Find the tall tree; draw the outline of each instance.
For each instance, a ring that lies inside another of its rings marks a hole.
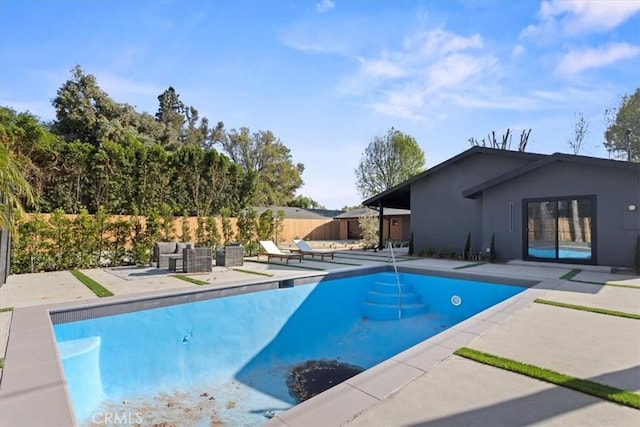
[[[376,136],[366,148],[355,171],[356,179],[356,187],[365,198],[381,192],[398,184],[423,171],[425,167],[425,158],[424,153],[414,138],[397,130],[392,127],[384,137]]]
[[[165,131],[162,137],[161,143],[166,146],[177,146],[182,136],[182,128],[185,121],[185,106],[179,97],[174,88],[171,86],[158,96],[159,106],[156,116],[157,120],[165,125]]]
[[[576,122],[574,126],[574,134],[572,138],[567,141],[567,143],[572,150],[575,155],[578,155],[584,146],[585,138],[589,132],[589,125],[584,117],[583,113],[576,113]]]
[[[618,108],[609,109],[605,111],[605,120],[607,124],[607,129],[604,134],[605,138],[604,145],[611,157],[621,159],[626,159],[629,151],[631,155],[629,160],[636,162],[640,162],[640,88],[638,88],[633,95],[624,95]]]
[[[304,170],[304,165],[300,163],[294,165],[289,149],[270,131],[261,131],[251,134],[249,128],[241,128],[239,132],[234,129],[221,141],[224,150],[234,162],[241,166],[249,178],[253,180],[254,184],[253,204],[265,206],[272,205],[285,205],[293,200],[295,192],[303,183],[301,175]]]
[[[68,141],[79,140],[90,143],[95,146],[99,145],[103,136],[108,133],[105,128],[108,121],[116,115],[117,105],[98,85],[96,79],[93,75],[84,73],[80,66],[76,66],[71,71],[73,77],[62,85],[53,101],[53,106],[55,107],[57,120],[54,124],[54,130]]]

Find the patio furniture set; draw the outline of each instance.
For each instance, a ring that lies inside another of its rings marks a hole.
[[[211,272],[213,264],[211,247],[195,247],[192,242],[164,242],[155,242],[153,253],[153,262],[157,268],[166,269],[170,271],[188,273]],[[317,255],[322,261],[326,257],[333,259],[336,251],[313,249],[303,240],[293,240],[297,247],[293,252],[282,252],[273,241],[259,241],[263,251],[257,254],[258,261],[261,255],[266,255],[268,263],[273,258],[285,260],[288,265],[290,259],[296,259],[301,263],[305,255],[310,255],[314,260]],[[244,247],[239,244],[230,244],[215,252],[215,265],[229,267],[242,266],[244,258]]]

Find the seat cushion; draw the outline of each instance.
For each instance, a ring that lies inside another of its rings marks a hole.
[[[176,242],[157,242],[156,244],[158,248],[158,253],[160,254],[164,254],[175,253],[176,251]]]

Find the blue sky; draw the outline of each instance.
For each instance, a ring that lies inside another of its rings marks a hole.
[[[468,138],[482,139],[493,129],[500,136],[508,127],[515,132],[512,149],[523,129],[532,129],[527,151],[540,153],[571,152],[567,142],[573,135],[577,112],[583,114],[590,127],[582,154],[607,158],[603,145],[604,110],[619,106],[622,95],[633,94],[640,83],[640,0],[552,0],[348,1],[334,0],[282,1],[63,1],[1,0],[0,5],[0,104],[22,111],[28,110],[47,121],[56,116],[50,102],[76,64],[97,77],[100,87],[116,100],[153,114],[157,109],[157,96],[169,86],[174,86],[185,104],[194,106],[213,123],[223,121],[227,129],[271,130],[291,151],[293,161],[305,164],[303,193],[330,209],[359,204],[362,199],[355,188],[353,172],[372,137],[384,135],[391,126],[414,137],[424,151],[429,168],[469,148]]]

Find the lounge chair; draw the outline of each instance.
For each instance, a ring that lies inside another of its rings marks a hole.
[[[287,265],[290,259],[298,259],[300,263],[303,257],[301,253],[287,253],[283,252],[276,246],[274,242],[269,240],[270,241],[259,241],[260,244],[265,251],[257,254],[258,261],[260,256],[261,255],[266,255],[268,258],[268,263],[272,258],[276,258],[286,260]]]
[[[313,259],[317,256],[321,257],[321,260],[324,260],[324,257],[331,257],[332,261],[334,259],[335,251],[331,250],[314,249],[309,246],[304,240],[294,240],[295,245],[297,246],[299,250],[302,255],[311,255]]]

